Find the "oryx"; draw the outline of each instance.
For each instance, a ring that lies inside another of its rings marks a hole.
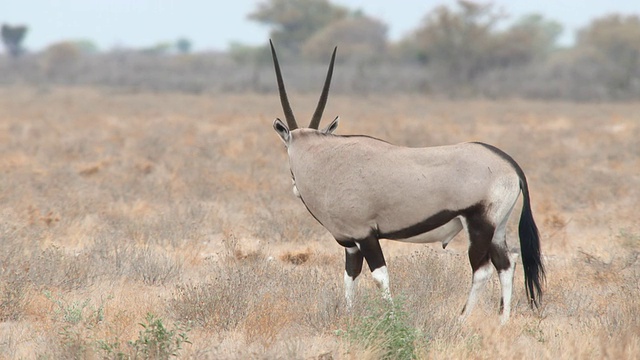
[[[348,307],[352,305],[355,282],[366,259],[374,280],[385,296],[390,299],[388,272],[379,239],[389,239],[415,243],[442,242],[443,249],[454,236],[466,226],[470,242],[468,254],[473,273],[470,293],[461,315],[462,320],[472,311],[479,293],[492,273],[492,266],[497,269],[501,286],[500,319],[503,324],[509,318],[516,254],[508,251],[505,233],[508,219],[522,191],[523,201],[519,232],[526,291],[532,306],[537,306],[542,292],[541,283],[544,279],[544,269],[541,259],[539,236],[532,214],[526,177],[519,165],[507,154],[493,146],[481,143],[464,143],[446,146],[415,148],[397,146],[369,136],[341,136],[333,134],[338,124],[338,116],[323,130],[318,129],[328,95],[337,47],[333,52],[321,96],[308,128],[299,128],[288,100],[275,49],[270,43],[281,103],[285,114],[286,124],[279,119],[274,120],[273,127],[284,143],[288,154],[294,192],[312,215],[345,249],[345,294]]]

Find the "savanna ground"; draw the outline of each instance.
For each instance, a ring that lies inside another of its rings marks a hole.
[[[132,93],[93,89],[4,88],[0,90],[0,353],[1,359],[122,358],[166,357],[173,353],[182,358],[280,358],[285,359],[378,358],[394,346],[388,338],[396,333],[409,334],[410,358],[636,358],[640,353],[640,221],[640,104],[587,104],[510,101],[445,101],[412,96],[384,97],[332,97],[325,116],[341,115],[339,134],[363,133],[407,146],[427,146],[469,141],[489,142],[509,152],[527,172],[547,270],[546,292],[538,312],[527,307],[521,266],[517,267],[512,317],[507,326],[498,326],[499,285],[495,274],[469,320],[460,325],[456,318],[466,299],[471,275],[466,255],[467,235],[459,235],[445,251],[438,244],[420,245],[383,241],[398,315],[389,319],[370,317],[381,309],[368,269],[362,275],[355,312],[346,314],[342,287],[343,251],[292,194],[286,154],[270,123],[282,112],[276,95],[199,95]],[[291,96],[299,119],[308,119],[316,102],[316,95]],[[510,222],[509,244],[516,251],[518,209]],[[367,326],[391,323],[392,329],[379,335]]]

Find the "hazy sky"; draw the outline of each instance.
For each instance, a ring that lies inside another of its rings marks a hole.
[[[180,37],[191,39],[196,50],[212,49],[225,50],[230,42],[235,41],[253,45],[266,43],[268,36],[268,28],[247,19],[247,14],[253,11],[261,1],[256,0],[205,1],[190,0],[0,0],[0,23],[25,24],[31,27],[25,41],[25,47],[33,51],[40,50],[57,41],[73,39],[90,39],[104,51],[116,46],[135,47],[151,46],[163,41],[172,41]],[[610,13],[640,14],[640,0],[495,0],[494,4],[516,18],[524,14],[539,13],[564,25],[565,31],[562,41],[566,43],[570,42],[576,30],[588,24],[591,19]],[[417,27],[428,11],[441,4],[455,5],[456,0],[334,0],[333,2],[354,9],[361,9],[367,14],[380,19],[388,25],[390,40],[397,40]]]

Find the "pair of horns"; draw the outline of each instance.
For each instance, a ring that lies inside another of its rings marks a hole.
[[[292,109],[288,100],[278,60],[272,41],[270,40],[271,51],[275,69],[280,97],[286,121],[290,131],[298,128]],[[321,95],[315,111],[308,128],[318,129],[328,97],[328,96],[337,48],[335,46],[331,59],[327,75]]]

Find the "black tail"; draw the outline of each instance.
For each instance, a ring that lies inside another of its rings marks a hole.
[[[542,287],[541,283],[545,281],[545,270],[541,259],[540,240],[539,233],[532,214],[528,187],[526,179],[521,169],[518,169],[518,175],[520,176],[521,188],[523,195],[523,203],[521,216],[519,224],[519,232],[522,260],[523,264],[526,290],[531,307],[538,307],[542,294]]]
[[[494,146],[478,142],[477,144],[481,145],[489,149],[511,164],[516,172],[520,180],[520,187],[523,194],[523,204],[521,216],[519,224],[519,233],[522,259],[524,271],[526,292],[532,307],[538,307],[542,294],[542,284],[545,280],[545,272],[541,257],[540,242],[539,233],[531,211],[529,191],[526,177],[523,171],[513,158]]]

